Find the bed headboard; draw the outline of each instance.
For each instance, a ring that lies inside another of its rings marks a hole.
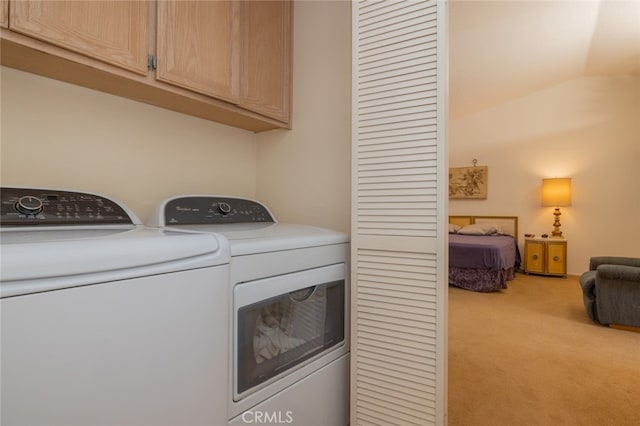
[[[462,226],[473,224],[473,216],[449,216],[449,223],[452,224]]]
[[[508,234],[514,236],[518,240],[518,216],[449,216],[449,223],[461,226],[472,224],[485,224],[487,223],[496,224],[502,233]]]

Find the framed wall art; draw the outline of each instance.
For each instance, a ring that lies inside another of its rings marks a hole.
[[[461,167],[449,168],[449,199],[486,199],[488,187],[488,166],[475,166],[476,159],[473,167]]]

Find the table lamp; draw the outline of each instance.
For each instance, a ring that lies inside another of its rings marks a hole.
[[[552,238],[562,238],[562,231],[560,231],[561,224],[559,220],[560,214],[560,207],[569,206],[571,205],[571,178],[551,178],[547,179],[543,179],[542,192],[542,207],[555,207],[555,210],[553,214],[555,219],[553,225]]]

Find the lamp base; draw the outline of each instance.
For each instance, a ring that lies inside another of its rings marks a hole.
[[[560,231],[561,224],[560,223],[559,218],[561,215],[560,209],[559,208],[555,208],[555,210],[553,214],[555,219],[553,225],[554,229],[551,234],[551,238],[563,238],[562,231]]]

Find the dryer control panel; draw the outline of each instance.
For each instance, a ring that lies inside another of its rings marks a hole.
[[[4,226],[24,226],[79,225],[122,224],[133,224],[131,217],[120,205],[113,201],[98,195],[85,193],[67,191],[27,188],[9,188],[3,187],[0,194],[1,200],[1,214],[0,223]]]
[[[275,222],[274,218],[265,206],[255,201],[241,198],[210,196],[186,196],[172,199],[167,202],[164,209],[164,225],[184,225],[213,224]]]

